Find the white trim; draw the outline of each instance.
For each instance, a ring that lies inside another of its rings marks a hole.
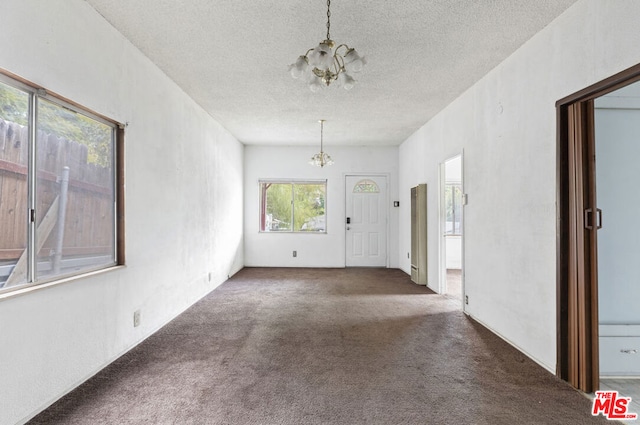
[[[115,265],[113,266],[81,274],[70,276],[66,278],[42,283],[39,282],[15,287],[16,289],[8,292],[0,293],[0,301],[17,296],[52,287],[99,275],[109,272],[122,269],[126,267],[125,265]]]
[[[439,270],[438,293],[445,294],[447,289],[446,280],[446,253],[445,230],[445,219],[446,215],[444,199],[446,180],[446,163],[459,157],[461,162],[460,177],[460,184],[464,199],[465,194],[464,177],[464,150],[459,151],[461,152],[442,160],[439,164],[438,175],[438,244],[439,248],[438,257]],[[461,231],[461,301],[461,310],[466,313],[465,294],[465,219],[464,208],[466,205],[463,200],[462,208]]]

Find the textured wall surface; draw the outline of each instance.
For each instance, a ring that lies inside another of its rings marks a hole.
[[[308,162],[312,155],[317,152],[318,147],[275,147],[247,146],[245,150],[245,265],[250,266],[320,267],[345,267],[345,174],[381,174],[387,176],[388,198],[386,205],[388,209],[388,266],[397,268],[398,250],[398,208],[393,208],[393,201],[398,200],[398,148],[394,146],[384,147],[347,147],[329,146],[324,149],[334,158],[335,164],[321,168],[309,165]],[[259,179],[327,179],[326,209],[327,213],[327,234],[285,234],[259,233],[259,192],[258,183]],[[298,250],[297,258],[292,257],[292,250]]]
[[[555,235],[556,133],[555,101],[640,62],[640,35],[633,23],[633,17],[640,13],[640,3],[632,0],[584,0],[575,4],[400,145],[400,185],[401,205],[408,205],[410,187],[422,182],[437,188],[439,163],[464,150],[464,182],[469,204],[465,208],[465,273],[466,293],[469,297],[467,312],[551,371],[556,369],[556,239]],[[437,209],[431,208],[429,215],[429,285],[437,288],[438,272]],[[410,249],[409,209],[400,208],[400,254]],[[411,267],[405,256],[400,255],[400,267],[408,273]],[[429,190],[429,204],[437,205],[437,191]]]
[[[3,2],[0,26],[0,67],[127,125],[125,138],[126,212],[126,267],[67,283],[0,300],[0,424],[13,424],[27,419],[128,350],[220,284],[243,266],[242,210],[243,146],[139,52],[84,1],[11,1]],[[134,310],[141,310],[141,326],[133,328]]]

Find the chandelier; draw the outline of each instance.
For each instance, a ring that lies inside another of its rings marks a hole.
[[[334,162],[330,156],[323,151],[323,127],[325,120],[321,119],[319,122],[321,127],[320,148],[320,152],[314,155],[309,162],[309,164],[322,167],[326,165],[332,165]]]
[[[338,45],[334,50],[335,43],[330,36],[330,5],[331,1],[327,0],[327,30],[326,39],[317,46],[308,50],[305,55],[299,56],[297,60],[289,67],[292,77],[297,79],[305,76],[311,91],[316,92],[322,88],[328,86],[335,81],[345,89],[350,90],[355,85],[356,81],[349,73],[356,73],[361,71],[366,62],[365,58],[360,56],[355,49],[349,47],[345,44]],[[312,72],[307,72],[310,67]]]

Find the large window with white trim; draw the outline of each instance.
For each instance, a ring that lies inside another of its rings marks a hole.
[[[117,249],[121,239],[117,217],[122,207],[118,201],[117,191],[119,178],[116,149],[121,136],[115,123],[25,83],[0,74],[0,294],[24,287],[114,266],[123,260]]]
[[[326,180],[318,181],[277,181],[260,181],[260,232],[322,233],[326,233]]]

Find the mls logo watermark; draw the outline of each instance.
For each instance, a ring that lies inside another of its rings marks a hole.
[[[596,396],[593,401],[592,414],[594,416],[601,414],[609,420],[629,419],[633,420],[637,419],[637,413],[628,412],[628,409],[631,402],[631,397],[623,397],[619,396],[617,391],[596,391]]]

